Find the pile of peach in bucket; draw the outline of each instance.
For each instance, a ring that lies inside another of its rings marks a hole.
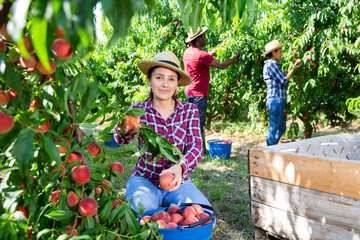
[[[208,217],[209,217],[209,213],[208,215],[201,206],[197,204],[192,205],[187,207],[182,210],[178,205],[172,205],[165,210],[167,211],[160,211],[156,212],[151,215],[147,215],[140,218],[140,224],[143,225],[147,222],[152,221],[157,222],[160,228],[177,228],[180,224],[180,226],[184,226],[195,223]],[[199,226],[205,225],[211,223],[212,219],[207,222]]]

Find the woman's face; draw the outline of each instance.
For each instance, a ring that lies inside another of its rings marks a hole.
[[[164,67],[156,67],[153,71],[149,80],[148,78],[148,82],[152,90],[155,99],[166,100],[171,99],[175,92],[178,85],[178,74],[174,71]]]
[[[281,48],[279,49],[278,49],[272,52],[273,56],[273,59],[276,61],[280,61],[282,57],[283,53]]]

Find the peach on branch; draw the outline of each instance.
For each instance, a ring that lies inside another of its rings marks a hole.
[[[53,74],[54,73],[56,69],[56,65],[54,60],[50,58],[49,59],[50,67],[51,69],[44,68],[46,67],[40,62],[38,63],[37,68],[39,71],[41,73],[45,75]]]
[[[24,207],[23,203],[22,205],[21,203],[19,206],[18,204],[17,211],[21,212],[27,219],[29,216],[29,211],[28,207]]]
[[[98,204],[96,200],[92,198],[88,197],[86,197],[81,200],[80,200],[79,204],[78,209],[79,214],[86,217],[90,217],[94,215],[97,211],[98,207]]]
[[[5,24],[3,24],[0,28],[0,32],[4,40],[5,39],[6,41],[10,41],[11,43],[12,39],[10,35],[9,35]]]
[[[14,89],[10,88],[8,94],[10,102],[11,101],[13,101],[18,94]]]
[[[151,216],[147,215],[145,216],[140,218],[140,224],[143,225],[146,223],[144,222],[150,222],[151,220]]]
[[[51,125],[49,120],[45,120],[47,121],[42,125],[36,128],[37,131],[42,132],[45,134],[48,130],[50,128],[50,124]]]
[[[7,114],[3,112],[0,112],[0,134],[3,134],[8,132],[13,128],[14,124],[14,120],[12,116]]]
[[[61,192],[60,190],[56,190],[57,191],[53,191],[51,194],[51,197],[49,202],[52,203],[56,203],[59,199],[59,197]]]
[[[29,68],[36,68],[37,64],[38,64],[38,60],[36,55],[37,54],[33,53],[27,58],[24,58],[22,55],[20,58],[20,64],[18,64],[22,67]]]
[[[67,151],[67,149],[65,145],[66,143],[70,148],[70,141],[68,139],[64,138],[60,139],[55,139],[54,142],[59,144],[56,144],[60,146],[57,146],[58,151],[61,153],[66,153]]]
[[[296,59],[295,61],[295,65],[301,65],[302,62],[301,59]]]
[[[110,164],[110,169],[112,169],[116,170],[121,174],[123,174],[124,170],[124,168],[121,163],[117,162],[114,162]]]
[[[118,204],[124,202],[120,199],[115,199],[112,205],[112,211]]]
[[[0,91],[0,106],[5,104],[9,101],[9,97],[8,95],[5,91],[1,90]]]
[[[60,170],[61,170],[61,172],[60,176],[63,176],[64,175],[66,171],[65,165],[62,161],[61,164],[61,168],[60,169],[58,168],[53,169],[50,173],[51,174],[52,174]]]
[[[6,49],[6,44],[2,41],[0,39],[0,50],[4,51],[5,53]]]
[[[67,196],[66,200],[69,207],[73,207],[74,206],[79,202],[79,198],[74,191],[70,191],[67,195]]]
[[[69,158],[67,162],[67,163],[71,163],[75,161],[82,161],[83,157],[81,153],[77,152],[72,152],[69,154]]]
[[[78,234],[77,230],[74,229],[74,231],[72,227],[68,225],[67,227],[66,225],[66,234],[69,236],[78,236]]]
[[[36,111],[34,110],[41,106],[41,104],[36,100],[34,100],[30,103],[29,108],[31,111],[32,112]]]
[[[55,34],[57,37],[64,38],[66,35],[62,27],[61,27],[57,25],[55,30]]]
[[[87,150],[91,153],[93,157],[96,157],[99,153],[100,149],[99,148],[95,142],[92,142],[87,146]]]
[[[160,176],[159,180],[161,189],[165,190],[169,190],[175,186],[170,186],[170,183],[174,180],[175,176],[171,173],[168,172]]]
[[[102,188],[98,186],[96,187],[95,188],[95,192],[97,195],[101,194],[103,190],[102,189]]]
[[[52,43],[52,47],[51,49],[54,54],[57,58],[63,59],[67,59],[71,57],[72,55],[72,48],[70,44],[67,40],[59,38]]]
[[[90,180],[90,171],[88,167],[84,165],[80,165],[82,166],[75,166],[71,171],[71,176],[74,181],[79,184],[84,184]]]

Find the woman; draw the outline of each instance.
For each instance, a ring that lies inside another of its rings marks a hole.
[[[137,63],[138,67],[147,77],[148,83],[151,88],[150,96],[145,102],[132,105],[131,108],[141,108],[146,111],[145,115],[141,116],[140,123],[148,125],[158,134],[163,136],[172,144],[177,147],[184,154],[184,161],[183,165],[175,164],[162,156],[157,162],[150,163],[146,161],[152,154],[148,151],[139,158],[132,175],[126,185],[126,199],[137,213],[140,202],[142,204],[146,212],[157,208],[161,206],[168,206],[172,203],[178,204],[188,202],[210,205],[209,201],[205,197],[190,180],[189,175],[195,168],[200,161],[203,152],[198,109],[194,104],[187,103],[177,100],[176,93],[177,86],[186,86],[192,82],[191,77],[184,71],[180,69],[180,63],[175,54],[169,51],[158,53],[152,60],[142,60]],[[138,127],[131,129],[125,128],[121,134],[119,133],[123,124],[119,123],[114,132],[116,141],[120,144],[127,144],[135,138]],[[168,172],[172,173],[176,178],[169,184],[174,187],[168,191],[162,190],[159,186],[159,176]],[[139,142],[139,150],[143,144],[143,141],[140,135]]]

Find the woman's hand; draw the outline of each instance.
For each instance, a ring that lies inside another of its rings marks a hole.
[[[123,135],[131,135],[137,133],[141,126],[140,122],[140,118],[135,116],[130,115],[126,114],[122,121],[118,123],[118,127],[123,129],[122,132]]]
[[[178,164],[174,164],[174,165],[167,169],[165,169],[161,172],[159,176],[160,176],[166,173],[171,173],[174,175],[174,179],[173,180],[169,185],[174,187],[168,191],[172,192],[178,189],[180,186],[182,182],[182,167]]]

